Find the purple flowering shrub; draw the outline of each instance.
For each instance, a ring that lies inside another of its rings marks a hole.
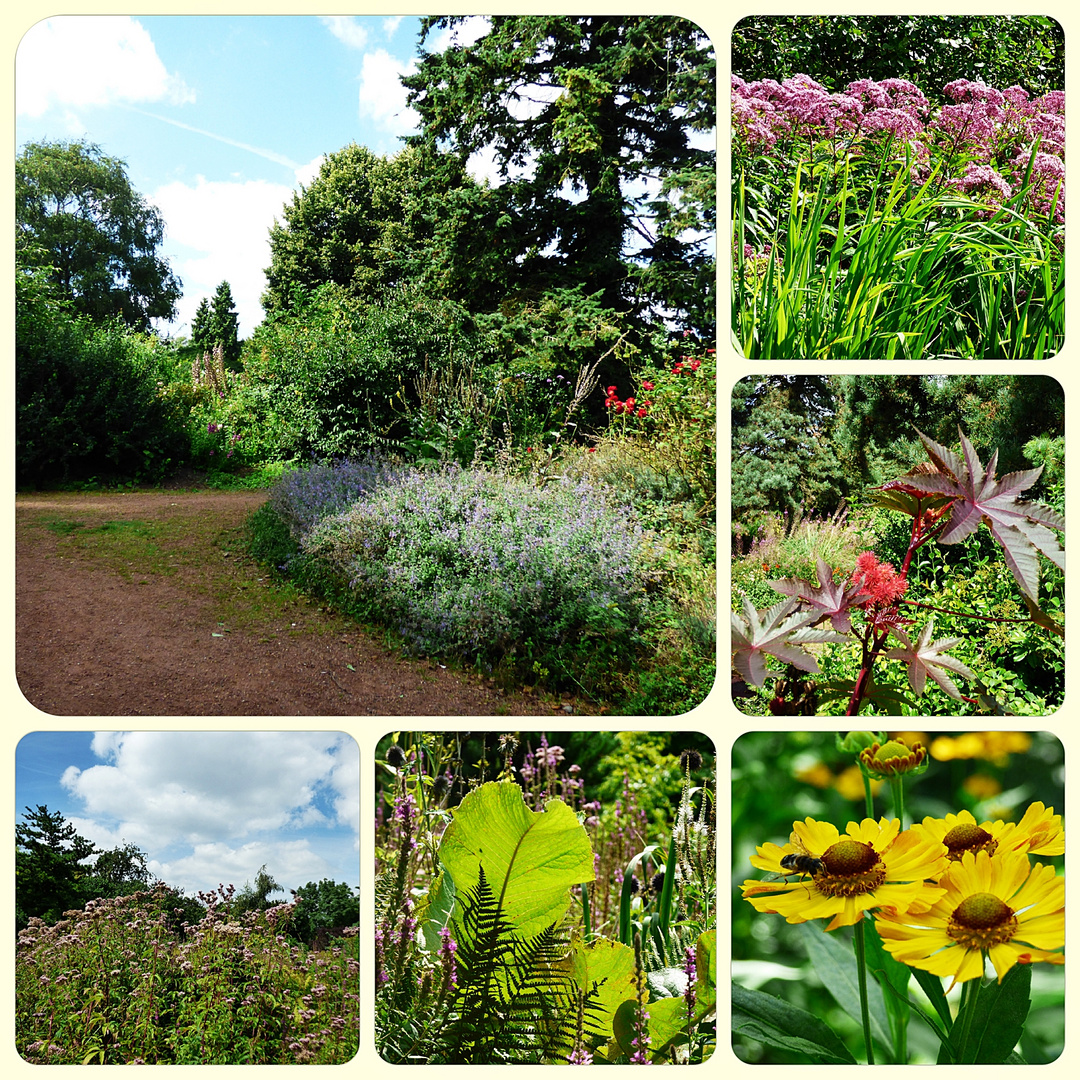
[[[307,468],[287,470],[270,491],[269,503],[280,518],[286,523],[293,538],[298,540],[312,530],[319,520],[344,508],[363,495],[393,482],[401,470],[387,461],[374,458],[366,458],[358,460],[339,459],[328,464],[313,464]]]
[[[359,1043],[359,964],[355,926],[344,932],[349,944],[320,952],[305,950],[286,937],[294,905],[285,904],[232,917],[230,888],[198,896],[208,909],[196,926],[184,922],[182,934],[172,932],[159,893],[141,892],[115,899],[90,901],[83,910],[68,911],[53,927],[34,917],[19,935],[16,947],[16,1048],[27,1063],[42,1064],[342,1064],[355,1056]]]
[[[934,108],[920,88],[905,79],[858,80],[834,94],[807,75],[796,75],[780,83],[768,79],[747,83],[733,74],[731,95],[733,147],[737,165],[744,165],[759,155],[776,157],[789,164],[810,154],[815,146],[826,146],[834,166],[846,159],[865,159],[877,164],[884,154],[899,162],[907,155],[917,163],[916,178],[930,177],[932,164],[942,165],[935,184],[968,192],[988,188],[1008,199],[1022,180],[1033,150],[1037,149],[1027,203],[1028,209],[1044,215],[1050,212],[1053,195],[1062,185],[1052,219],[1060,225],[1064,222],[1064,91],[1053,91],[1034,99],[1020,86],[1001,91],[982,83],[959,78],[942,88],[953,103]]]
[[[366,607],[392,622],[409,646],[426,654],[456,655],[488,664],[531,663],[533,673],[544,669],[556,679],[587,669],[594,678],[631,655],[638,622],[646,607],[641,566],[644,553],[642,532],[628,509],[615,504],[605,490],[585,482],[552,481],[540,487],[528,480],[484,470],[447,466],[437,469],[409,469],[395,473],[393,483],[371,486],[339,513],[323,517],[301,542],[302,551],[344,583],[360,608]]]

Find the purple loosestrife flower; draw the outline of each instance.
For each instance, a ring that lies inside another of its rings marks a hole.
[[[687,946],[685,952],[684,971],[687,978],[687,984],[684,993],[684,999],[686,1003],[688,1022],[692,1021],[696,998],[696,950],[694,946]]]
[[[441,939],[440,950],[440,958],[443,970],[443,990],[454,989],[457,985],[456,955],[457,945],[451,936],[450,930],[444,927],[439,930],[439,935]]]

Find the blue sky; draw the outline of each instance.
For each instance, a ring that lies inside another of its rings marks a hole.
[[[106,850],[131,842],[147,854],[150,873],[192,894],[232,883],[238,888],[253,880],[262,864],[285,890],[326,878],[356,886],[359,882],[359,752],[355,740],[340,732],[145,731],[141,732],[33,732],[23,737],[16,749],[16,821],[23,821],[24,808],[42,805],[60,813],[99,848]]]
[[[169,335],[187,335],[198,303],[227,279],[238,311],[240,336],[247,337],[264,316],[259,299],[266,286],[263,272],[270,262],[268,230],[298,189],[316,177],[321,159],[354,141],[382,155],[402,149],[401,138],[416,131],[417,116],[408,108],[400,76],[416,71],[420,19],[411,16],[57,16],[37,23],[24,35],[16,56],[16,142],[86,139],[125,163],[134,189],[159,209],[167,229],[161,252],[184,285],[176,320],[156,327]],[[439,52],[453,39],[466,44],[486,33],[487,19],[473,16],[449,32],[433,32],[424,47]],[[536,113],[561,92],[559,87],[534,87],[510,109],[519,118]],[[479,151],[467,163],[475,178],[498,182],[491,152]],[[703,145],[714,145],[715,133],[694,133]]]
[[[419,25],[418,18],[331,16],[59,16],[35,24],[22,39],[16,57],[16,147],[35,141],[86,139],[125,163],[133,187],[160,210],[167,228],[162,252],[185,289],[174,324],[157,327],[169,334],[187,334],[197,303],[227,279],[239,313],[242,338],[262,320],[263,269],[270,264],[268,230],[296,191],[315,177],[322,157],[354,141],[382,155],[398,151],[401,137],[415,130],[416,117],[407,107],[399,75],[415,70]],[[457,32],[463,41],[483,27],[485,20],[472,20]],[[427,46],[436,50],[446,43],[434,39]]]

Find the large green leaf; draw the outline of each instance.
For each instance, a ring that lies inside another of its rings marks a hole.
[[[593,993],[594,1010],[590,1015],[590,1021],[609,1041],[613,1036],[613,1022],[616,1011],[625,1000],[633,1001],[636,993],[634,958],[634,949],[624,944],[606,938],[583,944],[575,933],[572,943],[572,951],[569,961],[571,975],[583,994]]]
[[[558,800],[550,800],[543,811],[533,811],[524,804],[520,787],[510,782],[490,782],[467,794],[455,811],[440,844],[439,859],[446,872],[451,875],[458,896],[476,887],[481,864],[502,916],[521,936],[532,936],[562,919],[570,903],[569,886],[594,879],[592,850],[586,831],[570,807]]]

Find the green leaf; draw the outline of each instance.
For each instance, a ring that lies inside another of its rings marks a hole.
[[[855,1060],[846,1046],[827,1025],[817,1017],[778,998],[760,991],[750,991],[733,982],[732,989],[732,1032],[776,1048],[804,1054],[812,1063],[829,1064],[855,1064]]]
[[[562,919],[570,904],[570,885],[594,880],[592,848],[585,830],[570,807],[558,800],[550,800],[543,811],[534,811],[525,806],[519,786],[506,782],[490,782],[469,793],[453,811],[453,819],[444,832],[439,851],[440,862],[451,875],[458,895],[476,888],[481,864],[504,918],[523,936],[534,935]]]
[[[823,985],[845,1012],[861,1025],[862,1018],[858,987],[858,972],[852,943],[831,933],[826,933],[810,922],[800,927],[801,935],[815,971]],[[892,1055],[893,1049],[892,1037],[884,1022],[885,1006],[881,988],[873,980],[868,980],[867,987],[871,1032],[874,1039]]]
[[[569,962],[570,974],[582,992],[587,994],[593,989],[595,1010],[590,1015],[590,1021],[605,1032],[609,1038],[613,1035],[613,1024],[616,1011],[623,1002],[635,998],[634,950],[624,944],[603,938],[586,944],[575,934],[572,939],[572,951]]]
[[[963,1014],[957,1017],[954,1030],[967,1031],[966,1041],[960,1048],[959,1064],[1001,1064],[1007,1061],[1021,1037],[1030,1007],[1031,964],[1015,964],[999,983],[991,982],[983,985],[974,1004],[974,1012],[970,1019]]]

